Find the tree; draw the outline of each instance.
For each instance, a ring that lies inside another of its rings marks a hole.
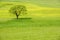
[[[24,14],[26,14],[26,10],[27,11],[25,6],[21,5],[18,5],[11,7],[9,11],[11,13],[15,14],[17,19],[18,19],[19,15]]]

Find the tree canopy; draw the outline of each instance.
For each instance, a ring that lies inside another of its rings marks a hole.
[[[22,14],[26,14],[27,12],[26,13],[27,10],[25,6],[21,5],[17,5],[12,7],[11,7],[9,11],[11,13],[16,15],[16,16],[18,20],[18,16]]]

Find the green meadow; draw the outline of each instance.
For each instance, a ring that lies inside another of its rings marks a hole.
[[[27,3],[23,2],[0,2],[0,40],[60,40],[60,8],[56,7],[48,7],[41,5],[43,6],[32,4],[34,3],[29,3],[25,2]],[[13,6],[15,6],[16,5],[22,5],[26,6],[27,10],[27,13],[28,14],[19,16],[19,19],[17,20],[15,15],[11,13],[9,13],[9,9]]]

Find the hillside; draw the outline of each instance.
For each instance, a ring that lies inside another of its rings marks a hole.
[[[57,7],[58,8],[59,7],[60,9],[60,1],[58,0],[36,0],[38,1],[34,0],[0,0],[2,2],[23,2],[24,4],[24,2],[28,3],[35,4],[39,6],[50,7]]]
[[[1,3],[0,6],[0,18],[15,18],[15,15],[14,15],[10,13],[9,14],[9,10],[12,6],[17,5],[25,5],[26,6],[28,15],[22,16],[23,17],[34,17],[38,16],[39,17],[48,16],[52,17],[50,16],[56,16],[57,17],[58,16],[59,18],[60,14],[60,8],[55,8],[47,7],[43,7],[33,4],[29,3],[25,3],[21,2],[22,3],[18,2],[0,2]]]

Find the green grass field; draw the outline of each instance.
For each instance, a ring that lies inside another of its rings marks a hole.
[[[18,19],[12,19],[14,20],[10,20],[5,22],[1,22],[0,25],[0,40],[60,40],[60,20],[44,20],[40,19],[42,20],[38,20],[26,19],[20,19],[16,20]]]
[[[24,3],[20,3],[20,2],[0,2],[1,4],[0,4],[0,40],[60,40],[60,8],[58,8],[57,7],[56,8],[54,7],[54,8],[53,7],[47,7],[46,6],[45,7],[42,5],[42,6],[38,6],[39,5],[31,4],[31,3],[25,3],[25,2]],[[16,19],[15,15],[13,15],[13,14],[9,13],[9,9],[13,6],[15,5],[25,5],[27,8],[28,11],[27,12],[28,14],[26,15],[19,16],[19,19],[18,20]],[[43,7],[42,7],[43,6]]]

